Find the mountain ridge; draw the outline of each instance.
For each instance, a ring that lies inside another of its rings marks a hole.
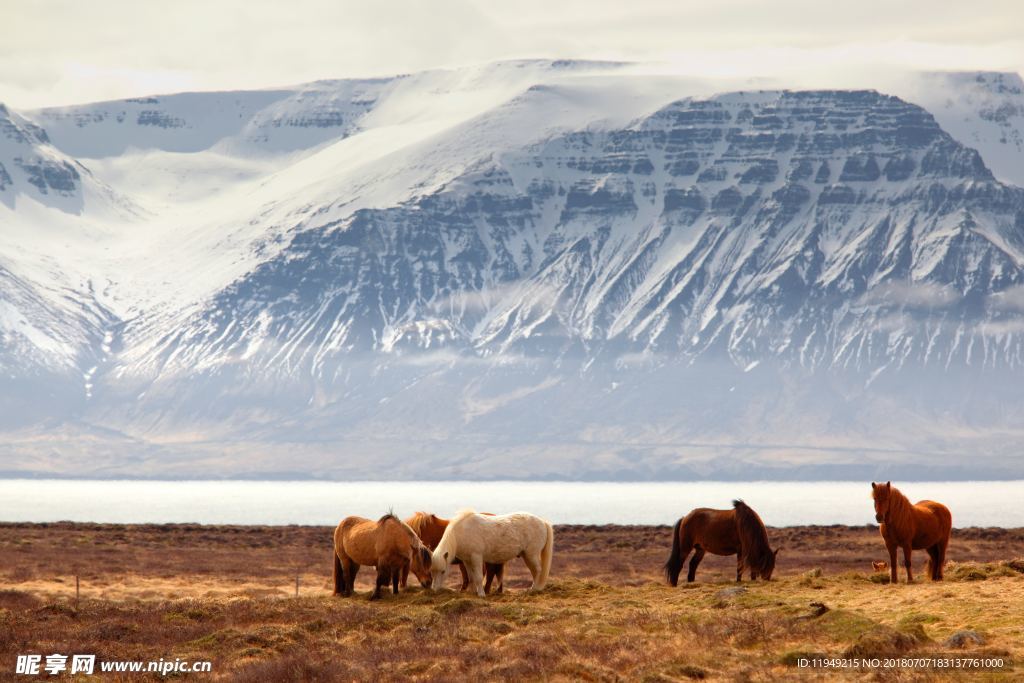
[[[391,94],[359,92],[358,115],[333,117],[323,106],[331,82],[289,91],[313,98],[309,129],[283,147],[287,162],[275,170],[282,146],[255,157],[240,143],[202,151],[120,149],[91,161],[108,179],[161,165],[160,178],[202,162],[228,192],[188,190],[200,198],[192,214],[170,212],[155,234],[130,237],[133,263],[106,262],[125,280],[86,306],[101,312],[77,347],[80,359],[50,397],[81,381],[80,395],[64,411],[17,409],[12,424],[22,427],[56,415],[122,432],[134,443],[166,444],[143,463],[117,458],[113,470],[147,476],[163,471],[280,471],[279,447],[312,429],[322,432],[321,445],[306,447],[300,469],[360,477],[375,458],[394,463],[415,432],[434,436],[410,448],[423,456],[404,476],[482,476],[512,452],[537,476],[729,476],[728,472],[873,471],[935,457],[945,473],[969,444],[981,443],[992,472],[1010,470],[1016,409],[978,410],[961,404],[963,394],[1010,398],[1021,361],[1024,189],[997,181],[978,152],[957,142],[926,110],[890,95],[864,90],[743,92],[668,100],[661,85],[626,107],[595,108],[621,76],[555,77],[534,63],[484,105],[474,92],[504,66],[446,80],[449,91],[404,129],[391,112],[379,117],[403,142],[387,146],[367,123],[379,107],[415,101],[417,76],[405,77]],[[156,100],[135,102],[134,125],[167,146],[182,112],[144,118]],[[715,397],[716,411],[655,386],[658,374]],[[64,112],[58,140],[91,125],[114,126],[116,114],[92,121],[106,103],[81,120]],[[839,452],[905,453],[890,463],[831,462]],[[152,298],[123,299],[124,282],[136,273]],[[25,337],[8,321],[0,360],[17,370],[9,341]],[[447,95],[476,103],[442,125]],[[340,464],[330,444],[363,443],[352,463]],[[255,462],[210,453],[246,441]],[[820,460],[801,464],[776,447],[785,443]],[[944,413],[954,415],[945,444],[932,441]],[[544,455],[558,444],[571,445],[561,465]],[[934,393],[930,398],[900,384],[911,376]],[[150,268],[141,260],[156,247],[168,256]],[[587,396],[602,396],[614,410],[588,404]],[[382,79],[364,87],[392,87],[397,79]],[[191,215],[202,216],[193,227],[176,227]],[[903,436],[896,421],[919,424]],[[159,206],[144,192],[138,206]],[[642,435],[665,434],[655,445]],[[594,438],[610,428],[617,438]],[[87,458],[74,471],[88,474]]]

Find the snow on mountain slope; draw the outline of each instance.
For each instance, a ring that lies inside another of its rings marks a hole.
[[[918,74],[895,87],[895,93],[923,106],[933,114],[942,127],[961,143],[978,150],[996,177],[1002,181],[1024,187],[1024,81],[1019,74],[995,72],[942,72]]]
[[[965,448],[984,454],[990,472],[1012,467],[1017,379],[1024,368],[1024,191],[985,162],[1012,147],[1015,114],[989,98],[956,112],[976,118],[952,136],[938,117],[902,99],[867,90],[748,91],[709,96],[707,83],[640,76],[616,64],[515,62],[373,80],[334,81],[249,93],[196,93],[30,112],[11,123],[46,160],[78,169],[80,183],[116,199],[105,204],[84,200],[76,213],[48,203],[21,168],[18,203],[0,207],[0,264],[5,340],[0,359],[19,383],[43,364],[63,368],[42,393],[77,397],[59,410],[25,409],[18,425],[43,416],[116,431],[117,449],[142,441],[162,446],[131,467],[148,474],[316,472],[319,476],[372,476],[368,462],[386,462],[402,476],[508,476],[510,458],[542,476],[727,476],[750,471],[847,473],[930,457],[944,477]],[[959,93],[976,88],[1013,100],[1013,87],[985,78],[937,85]],[[44,437],[17,453],[72,448]],[[280,458],[281,447],[304,457],[294,470]]]
[[[98,278],[110,283],[107,305],[127,319],[144,310],[184,309],[205,299],[275,252],[286,231],[318,226],[334,219],[329,205],[358,203],[388,206],[402,202],[438,174],[452,174],[463,157],[487,153],[478,149],[419,164],[407,164],[407,150],[486,111],[499,107],[541,80],[564,80],[616,70],[613,64],[530,62],[505,63],[455,71],[438,71],[388,79],[320,82],[288,89],[235,93],[195,93],[41,110],[29,114],[64,153],[76,156],[97,178],[131,197],[141,215],[115,218],[98,215],[117,249],[98,258],[94,268]],[[577,106],[578,117],[562,125],[580,125],[609,111],[583,111]],[[549,123],[525,134],[539,136],[552,127]],[[146,258],[155,252],[163,256],[158,261]],[[566,118],[551,111],[553,121]],[[663,83],[660,98],[669,97]]]
[[[380,209],[343,206],[337,223],[296,235],[288,247],[212,301],[198,337],[174,342],[188,350],[182,361],[194,368],[207,353],[234,356],[233,346],[269,337],[288,350],[264,358],[271,365],[301,352],[307,360],[347,350],[390,351],[452,345],[482,353],[562,353],[580,343],[594,353],[608,345],[623,352],[659,351],[690,356],[718,348],[743,367],[761,358],[763,345],[801,365],[861,363],[868,369],[913,358],[920,363],[981,362],[1020,364],[1018,342],[1001,340],[997,354],[974,322],[977,304],[964,303],[1020,284],[1024,252],[1018,223],[1024,194],[996,183],[975,152],[956,144],[922,109],[870,92],[757,93],[679,102],[628,125],[559,135],[531,145],[513,139],[507,150],[487,143],[497,130],[522,130],[516,111],[545,111],[561,92],[530,91],[498,113],[432,142],[423,156],[444,159],[440,177],[417,185],[422,194]],[[949,300],[921,307],[876,293],[890,286],[913,291],[949,290]],[[474,163],[452,163],[454,148],[492,152]],[[939,320],[952,328],[938,339],[925,328]],[[281,283],[309,283],[278,300]],[[466,309],[459,299],[470,296],[487,304]],[[891,329],[891,315],[906,316],[901,329]]]

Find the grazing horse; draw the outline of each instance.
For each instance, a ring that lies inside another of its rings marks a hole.
[[[370,600],[381,598],[381,589],[391,583],[394,594],[398,593],[400,577],[403,571],[411,569],[425,588],[430,586],[431,554],[412,529],[390,512],[375,522],[361,517],[351,516],[341,521],[334,532],[334,595],[350,596],[353,592],[355,579],[360,565],[376,566],[377,574],[375,587]]]
[[[880,523],[880,532],[889,553],[890,578],[892,584],[898,583],[897,550],[902,547],[908,583],[913,583],[911,560],[912,550],[925,549],[929,555],[928,572],[932,581],[943,580],[943,569],[952,526],[951,513],[947,507],[937,502],[926,500],[913,504],[897,489],[887,482],[883,485],[872,482],[872,496],[874,503],[876,521]]]
[[[704,508],[696,508],[675,523],[673,530],[672,550],[664,569],[670,585],[675,586],[686,558],[693,549],[694,554],[689,564],[687,582],[694,582],[697,568],[706,552],[725,556],[737,554],[737,566],[736,581],[741,581],[744,570],[749,568],[751,580],[761,577],[769,581],[773,572],[778,549],[773,551],[769,546],[766,528],[755,511],[740,500],[734,500],[732,510],[719,510]]]
[[[502,564],[521,556],[534,579],[529,591],[538,591],[544,588],[549,576],[553,553],[554,534],[552,525],[543,519],[527,513],[487,516],[465,509],[451,519],[433,554],[432,569],[432,583],[434,590],[441,590],[449,566],[457,558],[463,562],[478,596],[485,597],[482,581],[482,567],[484,563]]]
[[[439,517],[434,514],[423,512],[418,512],[405,521],[421,539],[424,544],[432,551],[436,549],[450,521]],[[490,594],[493,580],[497,578],[497,584],[496,593],[503,593],[503,564],[485,563],[485,593]],[[453,563],[459,566],[462,577],[461,591],[465,591],[469,584],[469,576],[464,564],[457,558]],[[401,586],[405,585],[408,572],[404,572],[401,581]],[[484,512],[479,514],[494,516],[493,514]]]

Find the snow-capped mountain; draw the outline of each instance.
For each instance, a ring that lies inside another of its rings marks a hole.
[[[469,69],[250,92],[186,94],[5,114],[0,222],[0,365],[8,378],[10,471],[161,476],[501,477],[848,476],[916,470],[937,476],[1002,476],[1014,471],[1024,358],[1024,193],[1020,78],[1010,74],[920,75],[898,97],[871,90],[746,90],[714,95],[706,83],[643,75],[620,63],[514,62]],[[967,452],[983,456],[967,467],[958,464]]]
[[[1019,74],[994,72],[940,72],[920,74],[906,80],[897,88],[895,93],[923,106],[931,112],[942,127],[960,142],[981,152],[987,165],[999,180],[1024,187],[1024,166],[1021,162],[1024,157],[1024,81]]]

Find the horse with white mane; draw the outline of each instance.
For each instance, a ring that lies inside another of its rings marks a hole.
[[[542,590],[547,582],[552,560],[554,535],[552,525],[539,517],[526,513],[486,516],[471,510],[462,510],[451,519],[433,554],[431,570],[433,590],[438,590],[443,586],[449,566],[457,558],[464,564],[477,595],[485,597],[482,581],[484,563],[503,564],[521,556],[534,579],[529,591]]]

